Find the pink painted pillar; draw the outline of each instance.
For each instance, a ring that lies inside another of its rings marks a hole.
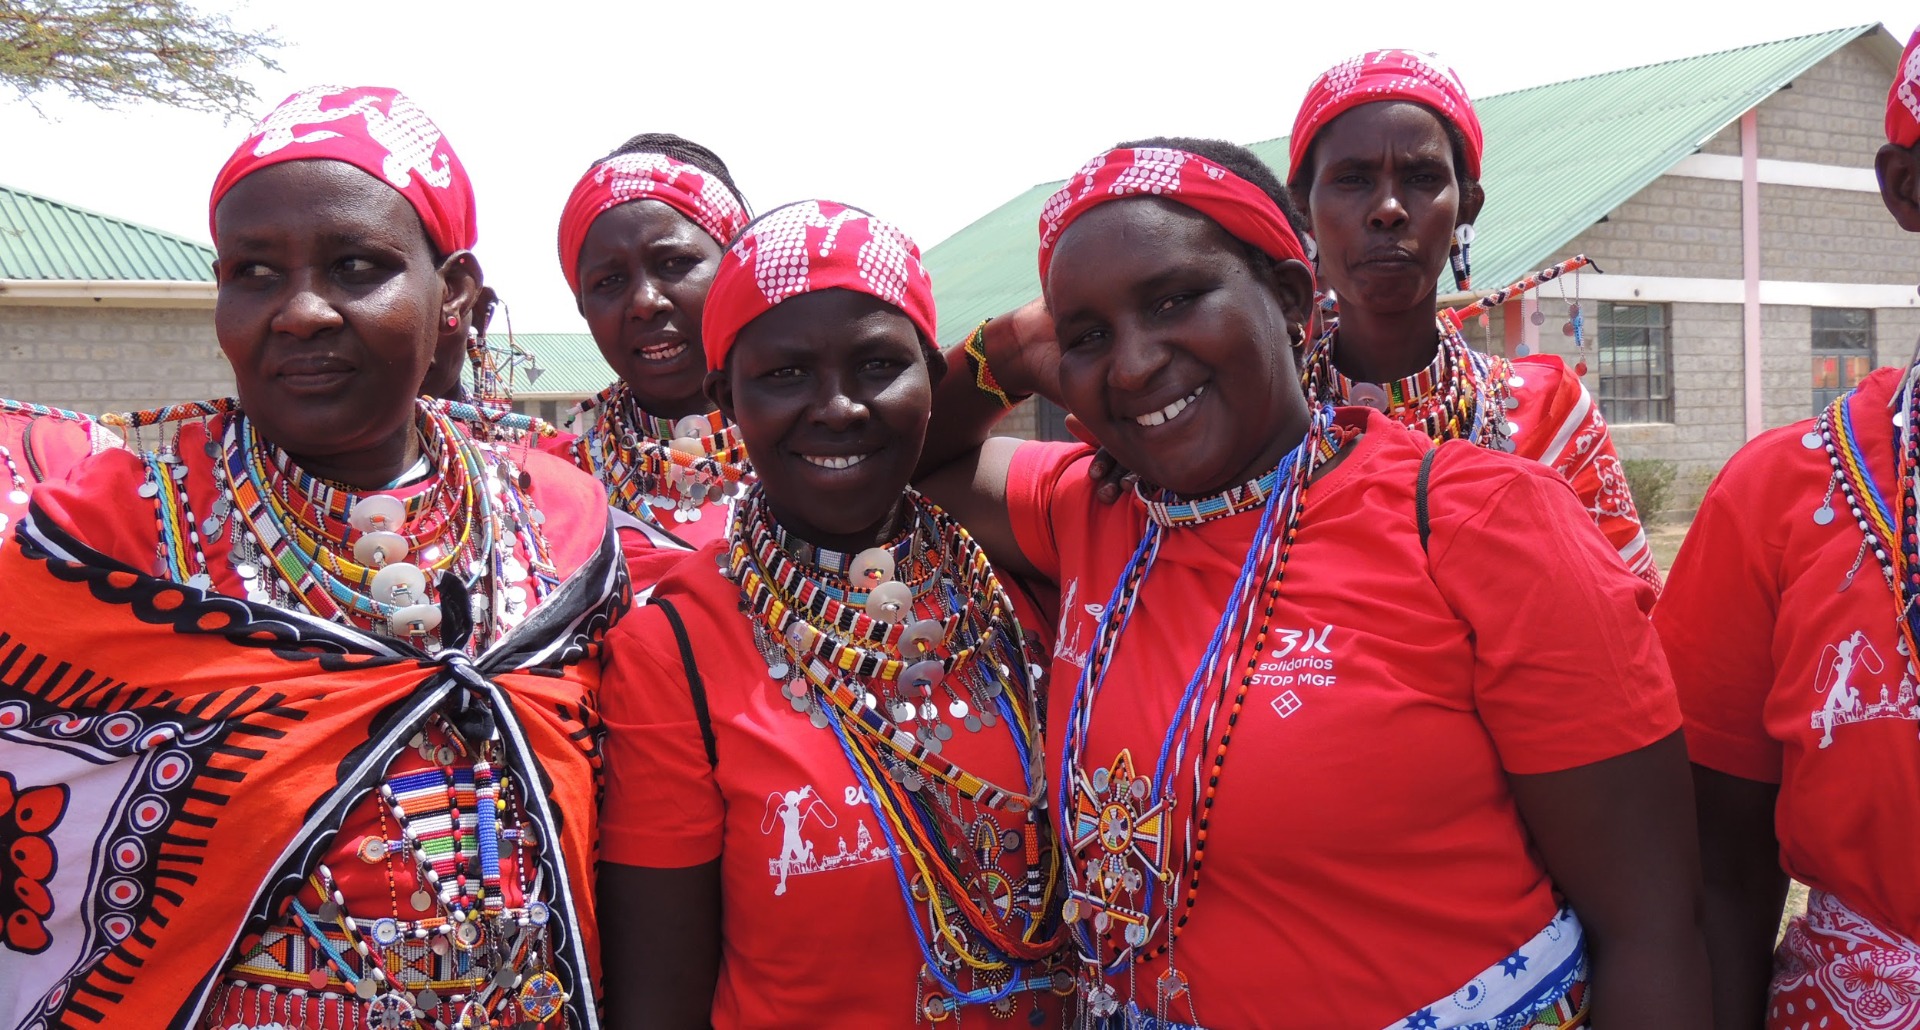
[[[1760,287],[1761,270],[1759,193],[1757,175],[1758,148],[1757,137],[1757,109],[1749,109],[1740,119],[1742,167],[1741,195],[1742,247],[1744,286],[1743,337],[1744,349],[1744,406],[1746,439],[1750,440],[1758,436],[1764,429]]]

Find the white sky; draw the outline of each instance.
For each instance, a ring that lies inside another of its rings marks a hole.
[[[446,132],[477,184],[481,258],[489,280],[511,304],[515,331],[583,331],[554,255],[557,215],[574,181],[591,161],[639,131],[674,131],[711,147],[727,161],[755,210],[814,196],[854,202],[898,223],[928,247],[1035,183],[1066,177],[1087,157],[1124,138],[1166,134],[1256,141],[1286,134],[1304,89],[1325,66],[1359,51],[1391,45],[1437,51],[1454,65],[1475,96],[1758,42],[1880,20],[1903,40],[1914,27],[1914,8],[1885,0],[1738,4],[1636,0],[1542,5],[1336,0],[1330,4],[1124,0],[1069,4],[1043,0],[813,0],[803,3],[685,0],[673,3],[489,2],[200,0],[248,29],[272,26],[288,45],[276,55],[281,72],[251,71],[263,112],[295,89],[321,82],[394,86],[414,97]],[[219,167],[247,125],[145,105],[106,113],[52,97],[31,105],[0,95],[0,182],[205,241],[207,191]]]

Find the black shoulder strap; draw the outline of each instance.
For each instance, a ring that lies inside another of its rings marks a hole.
[[[1423,553],[1427,551],[1430,532],[1429,503],[1429,485],[1433,465],[1439,449],[1437,445],[1428,450],[1423,457],[1416,482],[1415,511],[1421,548]]]
[[[712,727],[707,696],[685,625],[673,604],[665,598],[653,598],[650,603],[660,608],[672,628],[684,667],[692,701],[710,767],[717,768],[716,738]]]

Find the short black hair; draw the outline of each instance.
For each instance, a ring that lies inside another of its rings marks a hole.
[[[1251,183],[1273,200],[1296,233],[1306,233],[1308,224],[1295,203],[1291,194],[1269,165],[1247,147],[1221,140],[1186,137],[1154,137],[1141,140],[1119,143],[1115,149],[1159,148],[1183,151],[1209,160]],[[1246,244],[1249,258],[1257,268],[1270,269],[1276,264],[1271,257],[1250,244]]]
[[[1420,104],[1439,119],[1450,143],[1457,183],[1463,190],[1479,182],[1467,172],[1468,144],[1463,132],[1455,122],[1427,105]],[[1309,144],[1302,158],[1299,168],[1287,185],[1292,195],[1304,208],[1308,203],[1313,179],[1318,138]],[[1415,101],[1400,101],[1410,103]]]
[[[641,133],[630,138],[603,157],[594,162],[596,166],[613,157],[637,153],[657,153],[694,167],[715,177],[725,185],[744,210],[751,210],[743,195],[735,183],[725,162],[709,148],[673,133]]]

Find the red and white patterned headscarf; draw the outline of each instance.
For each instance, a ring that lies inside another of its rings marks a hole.
[[[578,181],[563,210],[559,230],[559,258],[571,291],[579,293],[578,261],[587,233],[597,216],[619,205],[640,200],[655,200],[666,204],[697,225],[724,248],[748,221],[747,212],[724,182],[695,167],[659,153],[641,152],[617,155],[597,163]]]
[[[337,160],[361,169],[397,190],[417,212],[430,239],[443,256],[474,247],[477,237],[475,198],[467,172],[439,129],[417,105],[396,90],[383,87],[349,87],[325,85],[308,88],[287,98],[255,126],[219,172],[210,197],[210,228],[217,243],[218,231],[213,215],[226,192],[248,175],[278,163],[299,160]]]
[[[1405,50],[1379,50],[1348,59],[1327,70],[1311,85],[1296,117],[1289,143],[1289,182],[1297,176],[1316,133],[1341,114],[1363,104],[1388,101],[1408,101],[1426,106],[1459,129],[1466,141],[1466,176],[1479,179],[1484,142],[1482,130],[1470,99],[1458,75],[1434,54]]]
[[[1310,265],[1301,242],[1277,203],[1263,190],[1213,161],[1185,151],[1167,148],[1121,148],[1093,158],[1044,204],[1040,222],[1039,272],[1044,287],[1057,240],[1078,217],[1106,202],[1142,196],[1156,196],[1190,207],[1212,219],[1233,236],[1278,260],[1297,260]]]
[[[870,295],[900,309],[922,333],[924,341],[937,340],[937,322],[931,281],[915,244],[901,229],[858,209],[827,201],[802,201],[774,209],[750,224],[729,249],[715,275],[705,303],[702,332],[709,370],[721,369],[736,336],[749,323],[782,302],[800,295],[836,287]]]
[[[1885,130],[1889,142],[1902,147],[1911,147],[1920,142],[1920,29],[1917,29],[1909,41],[1896,68],[1896,74],[1888,95],[1885,119]]]

